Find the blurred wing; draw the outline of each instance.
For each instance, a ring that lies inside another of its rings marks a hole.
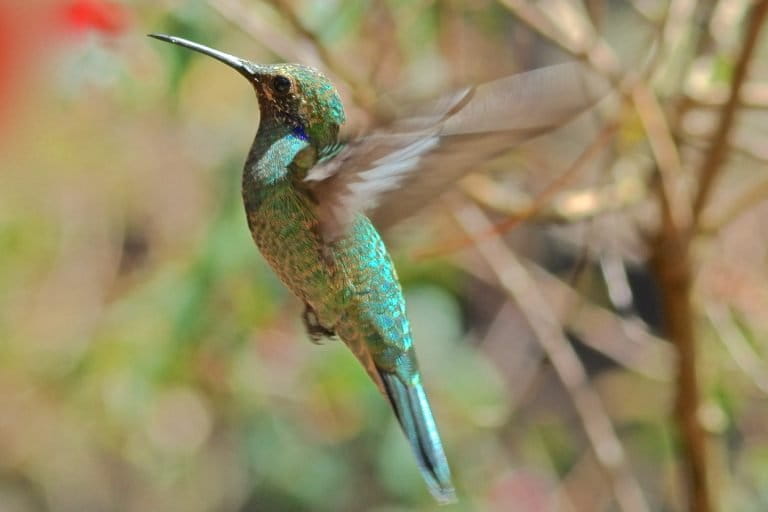
[[[399,120],[384,128],[334,149],[332,157],[319,160],[306,176],[306,183],[319,202],[319,213],[324,236],[333,241],[343,234],[357,213],[366,212],[381,230],[412,214],[465,174],[474,170],[484,161],[499,155],[530,138],[556,128],[590,107],[608,92],[608,86],[581,64],[569,63],[539,69],[490,82],[466,89],[440,99],[424,110]]]

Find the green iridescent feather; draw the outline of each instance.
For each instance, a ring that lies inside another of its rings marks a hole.
[[[558,127],[590,107],[607,92],[606,84],[577,63],[558,65],[500,79],[453,93],[380,129],[353,140],[339,142],[338,135],[345,118],[342,102],[330,81],[315,69],[296,64],[260,65],[186,40],[164,35],[151,36],[206,54],[225,63],[247,78],[256,90],[261,114],[259,128],[244,169],[243,193],[248,223],[257,246],[280,278],[306,305],[305,320],[310,337],[337,334],[356,355],[379,388],[389,400],[432,494],[443,504],[456,500],[450,472],[418,368],[400,284],[388,253],[370,217],[383,227],[414,212],[466,173],[524,140]]]
[[[347,344],[391,402],[433,494],[441,502],[454,502],[455,496],[446,459],[419,373],[401,288],[389,255],[376,229],[364,215],[359,213],[347,235],[329,245],[324,242],[312,199],[294,185],[289,168],[297,155],[308,143],[290,130],[273,125],[272,121],[263,118],[244,172],[243,195],[250,229],[261,252],[284,283],[314,311],[323,327],[334,332]]]

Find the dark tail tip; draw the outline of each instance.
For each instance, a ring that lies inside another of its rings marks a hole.
[[[457,501],[448,464],[430,407],[423,387],[419,382],[406,384],[395,374],[384,372],[380,372],[381,379],[399,422],[408,440],[417,459],[418,465],[431,493],[440,504],[449,504]]]

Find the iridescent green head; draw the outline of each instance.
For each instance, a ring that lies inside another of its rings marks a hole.
[[[343,105],[337,91],[328,79],[318,71],[310,67],[298,64],[260,65],[181,38],[160,34],[150,34],[151,37],[185,47],[212,57],[230,66],[246,77],[256,90],[259,102],[262,122],[269,120],[285,126],[298,136],[318,147],[335,142],[339,129],[345,120]]]

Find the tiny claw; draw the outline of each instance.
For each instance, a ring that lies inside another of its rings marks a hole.
[[[306,330],[311,342],[318,345],[321,345],[323,339],[335,337],[335,332],[331,329],[324,327],[320,322],[315,311],[307,304],[302,315]]]

